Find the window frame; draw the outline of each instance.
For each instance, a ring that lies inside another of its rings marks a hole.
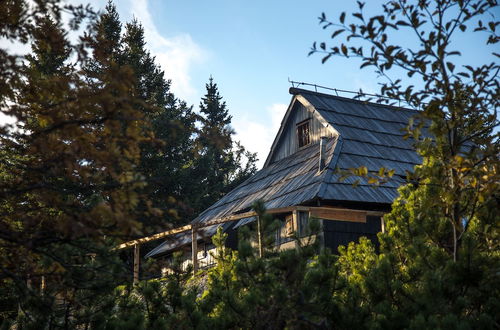
[[[311,122],[310,118],[308,118],[296,124],[296,131],[298,144],[298,148],[301,148],[307,146],[311,144],[310,127],[310,122]]]

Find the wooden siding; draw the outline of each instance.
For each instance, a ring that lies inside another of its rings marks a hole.
[[[325,247],[331,249],[332,253],[338,254],[338,247],[341,245],[347,246],[351,242],[358,242],[360,237],[366,237],[372,241],[378,249],[378,244],[377,233],[381,231],[381,217],[377,216],[367,216],[367,220],[366,223],[361,223],[341,221],[325,220],[323,222],[323,226],[325,242]]]
[[[322,124],[318,119],[318,117],[306,109],[303,105],[298,102],[296,102],[293,107],[287,122],[284,125],[284,129],[276,146],[274,153],[271,158],[270,164],[289,156],[299,150],[297,132],[297,124],[306,120],[310,120],[309,126],[310,144],[319,143],[320,137],[333,137],[332,130]]]

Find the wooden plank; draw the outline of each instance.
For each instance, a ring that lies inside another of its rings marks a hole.
[[[274,153],[282,134],[284,130],[284,127],[288,121],[288,119],[291,113],[296,101],[296,97],[294,96],[290,102],[290,103],[284,116],[280,125],[277,135],[276,135],[267,158],[264,164],[264,167],[268,166],[273,157]]]
[[[298,212],[297,210],[293,210],[292,214],[292,218],[293,228],[294,233],[299,234],[298,230],[299,230]]]
[[[196,227],[192,227],[191,233],[192,243],[192,255],[193,275],[194,273],[195,275],[198,270],[198,255],[197,236],[197,232]]]
[[[142,244],[151,241],[155,240],[168,236],[184,232],[191,230],[191,225],[187,225],[181,227],[170,230],[163,232],[150,236],[134,240],[123,243],[116,247],[115,249],[120,249],[129,248],[134,246],[138,244]]]
[[[42,275],[41,278],[40,290],[42,295],[45,293],[46,285],[46,280],[44,275]]]
[[[315,208],[310,210],[310,216],[318,218],[328,220],[346,221],[355,222],[359,222],[366,223],[366,219],[367,213],[366,211],[350,210],[334,209],[326,208]]]
[[[136,284],[139,282],[139,278],[140,262],[140,246],[139,244],[135,244],[134,247],[134,255],[133,274],[133,283]]]
[[[245,218],[256,216],[258,214],[254,211],[248,211],[250,212],[246,212],[229,216],[214,220],[208,221],[202,224],[198,224],[202,227],[206,227],[227,222],[238,220]],[[265,211],[269,214],[286,213],[291,212],[296,209],[295,205],[290,207],[278,208]]]
[[[262,229],[261,220],[259,216],[257,216],[257,223],[258,239],[258,243],[259,257],[262,258],[263,256],[263,240],[262,235],[263,237]]]
[[[358,222],[366,222],[366,216],[368,215],[381,216],[385,214],[384,212],[354,210],[342,208],[316,207],[298,206],[289,206],[291,207],[286,207],[267,210],[268,214],[290,213],[296,211],[302,211],[311,212],[311,215],[316,217],[328,220],[351,221]],[[114,249],[123,249],[133,247],[138,244],[142,244],[151,241],[156,240],[176,234],[192,230],[192,225],[188,225],[173,229],[150,236],[134,240],[121,244]],[[196,224],[197,228],[202,228],[238,220],[245,218],[252,217],[257,215],[255,211],[250,211],[248,212],[240,213],[201,223]]]

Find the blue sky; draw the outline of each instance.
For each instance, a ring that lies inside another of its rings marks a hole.
[[[221,0],[202,1],[186,0],[114,0],[122,21],[130,21],[134,16],[144,25],[147,46],[165,71],[168,78],[172,80],[172,89],[177,96],[197,108],[210,75],[214,77],[233,117],[233,127],[236,131],[236,137],[251,151],[258,152],[260,166],[265,159],[290,99],[288,78],[341,89],[378,92],[377,77],[370,69],[360,70],[357,60],[334,58],[322,65],[320,55],[307,56],[313,42],[328,40],[332,30],[322,30],[318,23],[318,16],[324,11],[329,17],[337,18],[342,11],[352,12],[356,7],[355,1],[328,1],[324,0],[302,1],[269,0],[265,1]],[[464,53],[462,61],[476,64],[486,59],[492,60],[484,46],[478,46],[478,36],[465,35],[459,46]],[[67,0],[73,3],[90,2],[95,9],[103,9],[107,1],[101,0]],[[377,8],[385,1],[368,1],[367,14],[373,13],[373,8]],[[410,36],[400,35],[395,38],[402,44],[412,41]]]
[[[313,41],[327,40],[333,30],[322,30],[318,23],[318,16],[324,11],[328,16],[337,18],[342,11],[351,12],[356,9],[356,1],[263,1],[223,0],[201,1],[186,0],[182,1],[160,0],[116,0],[116,5],[123,19],[137,18],[144,26],[149,47],[173,82],[172,87],[177,96],[198,107],[199,101],[205,90],[205,85],[210,75],[214,77],[233,117],[233,126],[237,133],[236,137],[251,151],[258,152],[261,165],[265,159],[290,99],[288,79],[314,83],[341,89],[378,92],[377,77],[370,69],[360,70],[357,60],[334,58],[322,65],[320,55],[307,56]],[[484,47],[476,47],[477,36],[465,35],[459,48],[464,52],[463,61],[475,63],[488,57]],[[369,14],[374,8],[378,8],[383,1],[369,1],[366,9]],[[411,37],[403,34],[395,37],[402,44],[413,41]]]
[[[258,152],[261,165],[265,158],[290,100],[288,79],[308,82],[351,90],[363,89],[369,91],[376,91],[375,75],[360,71],[358,63],[339,59],[322,66],[320,56],[307,56],[313,42],[329,35],[320,28],[317,17],[324,11],[337,15],[340,11],[354,8],[354,2],[342,1],[333,6],[331,1],[241,1],[237,0],[205,1],[164,1],[156,0],[142,1],[116,0],[116,4],[123,21],[135,17],[144,24],[148,46],[173,82],[172,88],[175,94],[197,108],[210,74],[214,77],[233,117],[233,127],[236,131],[238,139],[251,151]],[[94,1],[94,6],[100,6]]]

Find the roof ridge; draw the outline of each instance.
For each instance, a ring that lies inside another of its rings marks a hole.
[[[400,110],[409,111],[417,113],[420,113],[420,110],[416,110],[403,107],[386,104],[382,104],[374,102],[360,100],[328,94],[294,87],[289,88],[289,93],[293,95],[301,94],[303,93],[332,98],[343,101],[358,103],[364,104],[368,104],[384,108],[389,110]]]

